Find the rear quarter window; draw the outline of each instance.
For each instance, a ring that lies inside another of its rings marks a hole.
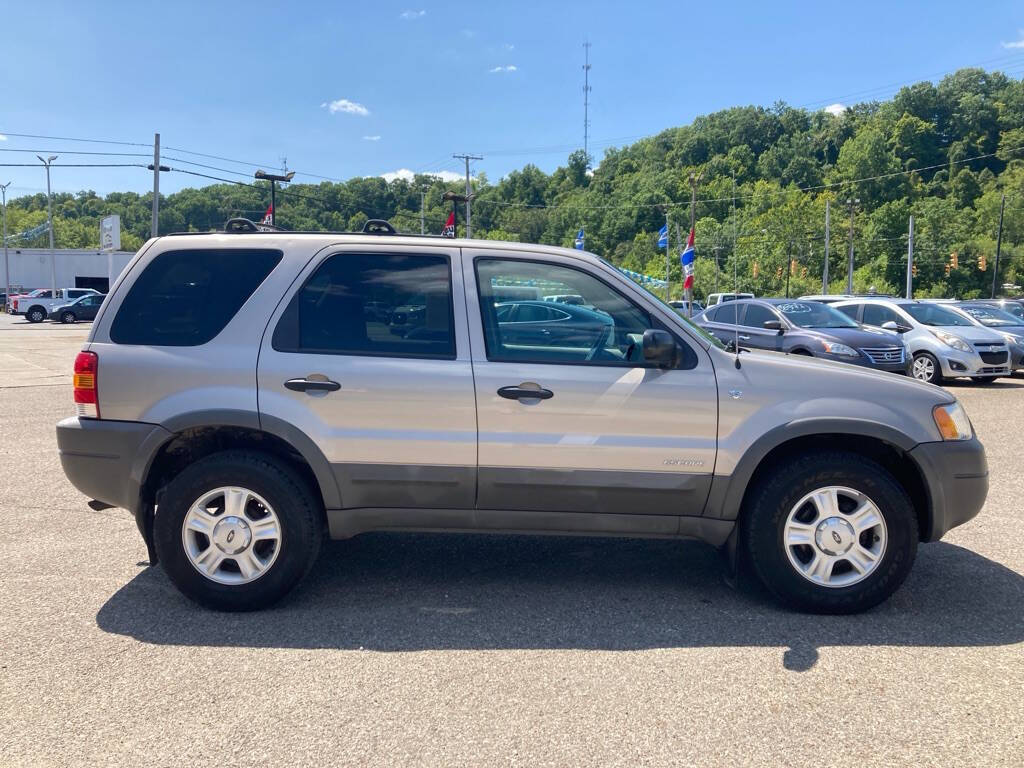
[[[157,255],[133,283],[121,304],[111,326],[110,337],[114,343],[162,346],[195,346],[207,343],[218,335],[282,258],[282,251],[265,249],[200,249],[169,251]]]

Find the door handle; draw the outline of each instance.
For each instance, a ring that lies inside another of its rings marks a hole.
[[[751,339],[749,335],[739,334],[738,337],[740,339],[747,340]]]
[[[284,386],[288,389],[293,391],[310,392],[308,391],[321,392],[331,392],[339,390],[341,387],[340,383],[330,380],[314,380],[306,378],[293,378],[284,382]]]
[[[524,388],[520,386],[507,386],[498,389],[497,393],[500,397],[517,400],[526,399],[533,399],[544,400],[552,398],[554,393],[550,390],[542,388],[535,389],[531,388]]]

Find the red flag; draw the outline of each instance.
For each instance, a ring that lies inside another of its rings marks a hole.
[[[273,206],[269,205],[262,219],[259,223],[266,225],[273,225]]]
[[[455,237],[455,215],[454,211],[451,211],[448,216],[447,220],[441,234],[444,237]]]

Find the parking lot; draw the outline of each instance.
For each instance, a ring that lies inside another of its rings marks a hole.
[[[54,423],[72,412],[70,370],[89,325],[35,324],[0,315],[0,765],[340,764],[728,765],[1022,765],[1024,759],[1024,469],[1024,376],[985,386],[953,383],[988,451],[992,490],[978,518],[921,550],[909,580],[890,602],[861,616],[819,617],[786,612],[757,590],[730,588],[717,552],[697,542],[410,534],[375,534],[327,544],[309,579],[277,609],[255,614],[219,614],[199,609],[180,595],[159,569],[147,568],[146,551],[130,516],[122,510],[92,511],[65,478],[56,452]]]

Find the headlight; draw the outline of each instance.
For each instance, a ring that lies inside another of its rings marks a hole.
[[[826,353],[842,356],[859,357],[859,352],[851,347],[842,343],[825,341],[823,339],[822,344]]]
[[[1008,343],[1015,344],[1024,344],[1024,337],[1019,336],[1008,332],[1000,332],[1000,333]]]
[[[932,333],[947,345],[962,352],[970,352],[971,348],[965,341],[954,335],[943,331],[933,330]]]
[[[973,432],[971,424],[961,404],[957,401],[950,404],[936,406],[933,410],[933,417],[941,435],[944,440],[966,440],[972,438]]]

